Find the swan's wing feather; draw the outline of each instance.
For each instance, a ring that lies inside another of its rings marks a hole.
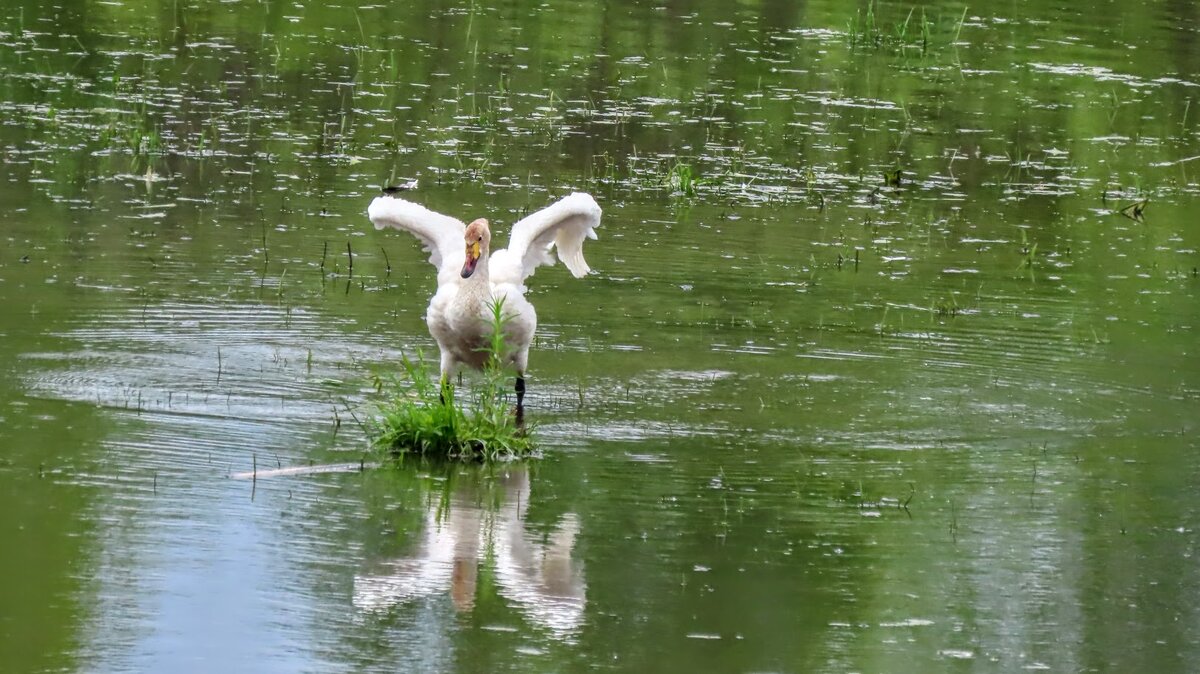
[[[430,253],[429,261],[440,270],[447,259],[456,256],[463,257],[465,229],[465,224],[459,220],[430,210],[418,204],[390,196],[384,195],[374,199],[368,209],[368,215],[377,230],[390,227],[411,233],[421,241],[426,251]]]
[[[555,263],[554,249],[575,277],[584,277],[590,270],[583,256],[582,248],[585,238],[597,239],[595,229],[600,225],[601,209],[592,196],[582,193],[574,193],[545,208],[522,219],[513,226],[508,248],[499,260],[492,258],[492,279],[520,284],[541,265],[551,265]],[[515,278],[503,278],[510,275]]]

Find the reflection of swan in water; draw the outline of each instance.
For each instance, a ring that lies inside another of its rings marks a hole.
[[[353,602],[359,610],[377,611],[431,596],[449,594],[456,609],[469,612],[474,606],[478,564],[490,551],[494,558],[496,583],[500,594],[522,611],[530,621],[563,636],[574,633],[582,623],[586,586],[582,563],[571,556],[580,528],[576,514],[566,513],[550,535],[544,537],[526,531],[521,509],[528,504],[529,478],[526,469],[513,468],[499,478],[504,497],[495,510],[481,509],[469,488],[456,490],[444,512],[432,507],[426,513],[426,528],[410,556],[385,562],[379,572],[356,575]]]

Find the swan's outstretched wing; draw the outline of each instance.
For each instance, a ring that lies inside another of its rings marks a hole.
[[[411,233],[419,239],[430,256],[429,261],[441,271],[447,263],[461,267],[464,256],[465,225],[460,220],[434,212],[418,204],[390,196],[384,195],[374,199],[368,209],[368,215],[377,230],[390,227]]]
[[[557,247],[558,255],[577,279],[591,271],[582,254],[584,238],[597,239],[595,228],[600,225],[601,209],[591,196],[583,193],[574,193],[516,223],[513,227],[508,248],[495,253],[490,261],[493,282],[520,285],[542,264],[551,265],[555,262],[553,249]]]

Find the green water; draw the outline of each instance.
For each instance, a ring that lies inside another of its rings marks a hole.
[[[1200,653],[1197,540],[1200,278],[1200,15],[1186,2],[929,4],[813,2],[417,2],[400,6],[306,3],[64,2],[0,7],[0,669],[6,672],[589,671],[669,672],[1191,671]],[[501,240],[513,220],[574,189],[591,192],[605,209],[599,239],[584,247],[593,275],[575,280],[559,265],[529,280],[540,321],[525,404],[542,440],[542,460],[481,470],[418,465],[357,470],[373,459],[358,423],[372,413],[375,374],[394,372],[403,353],[437,358],[422,318],[435,278],[415,240],[370,228],[364,209],[381,185],[418,180],[408,198],[461,218],[489,217]],[[347,463],[341,472],[269,476],[267,469]],[[1148,198],[1139,220],[1120,211]]]

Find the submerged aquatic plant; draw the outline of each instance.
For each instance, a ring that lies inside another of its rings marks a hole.
[[[904,52],[918,49],[923,56],[935,47],[935,33],[946,36],[951,28],[943,19],[928,16],[923,7],[918,18],[915,14],[915,7],[910,8],[903,21],[896,21],[889,30],[876,16],[876,0],[869,0],[864,11],[857,11],[852,19],[848,21],[845,33],[851,48],[889,49]],[[946,43],[938,41],[939,46],[958,44],[968,8],[964,6],[962,14],[953,24],[954,36]]]
[[[687,197],[695,196],[698,187],[705,182],[688,164],[676,161],[667,172],[663,182],[673,193]]]
[[[867,3],[865,17],[861,11],[856,12],[854,19],[847,23],[847,35],[850,41],[851,47],[862,45],[878,46],[882,43],[884,38],[875,20],[874,0]]]
[[[372,423],[373,446],[396,457],[407,454],[466,461],[497,461],[529,456],[535,450],[530,428],[511,412],[506,383],[510,374],[505,366],[507,351],[503,329],[512,316],[504,313],[503,302],[501,298],[489,305],[491,329],[489,342],[482,348],[488,355],[480,380],[459,396],[449,382],[439,379],[418,354],[417,359],[402,358],[403,372],[398,376],[377,379],[377,388],[391,387],[389,400],[380,405],[378,417]]]

